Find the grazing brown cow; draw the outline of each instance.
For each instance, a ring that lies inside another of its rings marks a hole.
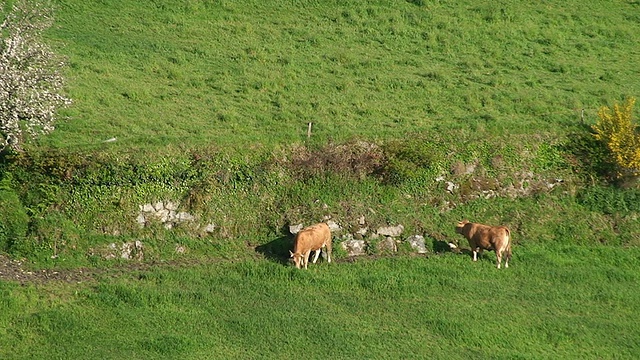
[[[311,251],[316,251],[313,263],[315,264],[323,247],[326,247],[327,261],[331,262],[332,241],[330,229],[326,223],[321,223],[304,228],[298,232],[295,238],[293,252],[289,251],[297,268],[301,268],[302,265],[306,270],[307,268],[308,262]]]
[[[473,261],[477,261],[477,256],[479,252],[481,256],[483,250],[495,250],[497,258],[497,268],[500,269],[503,255],[505,255],[505,268],[508,268],[508,263],[512,255],[511,250],[510,231],[507,227],[503,226],[494,227],[476,223],[471,223],[467,220],[459,221],[456,227],[456,232],[463,235],[468,241],[473,253]]]

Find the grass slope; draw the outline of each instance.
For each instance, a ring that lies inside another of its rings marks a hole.
[[[594,118],[597,107],[640,93],[638,82],[640,26],[638,3],[627,1],[584,2],[580,1],[529,3],[514,1],[485,2],[373,1],[318,2],[314,1],[116,1],[91,3],[73,0],[58,0],[55,26],[48,35],[61,46],[60,51],[69,57],[69,91],[76,104],[64,114],[72,117],[42,142],[55,147],[90,148],[114,136],[119,141],[108,145],[119,150],[160,147],[169,144],[212,144],[239,148],[238,143],[277,145],[304,140],[308,122],[314,122],[314,134],[321,142],[355,137],[396,138],[411,132],[466,128],[482,132],[495,131],[508,134],[563,133],[580,119],[580,109],[587,109],[588,119]]]
[[[106,277],[96,284],[32,287],[1,283],[0,354],[3,358],[104,358],[202,359],[215,358],[290,358],[302,356],[313,358],[522,358],[634,358],[640,353],[638,328],[640,296],[637,289],[640,252],[635,248],[556,246],[528,246],[517,248],[511,268],[497,272],[489,256],[474,264],[468,256],[449,254],[427,257],[405,257],[315,265],[304,271],[263,260],[246,260],[176,269],[161,268],[118,278]]]

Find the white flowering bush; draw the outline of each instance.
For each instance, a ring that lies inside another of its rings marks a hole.
[[[34,138],[41,134],[45,134],[54,130],[57,110],[70,104],[71,100],[62,94],[64,79],[61,72],[65,65],[61,57],[56,55],[41,39],[42,33],[53,24],[52,7],[39,0],[17,0],[0,26],[0,151],[8,146],[14,150],[21,150],[21,146],[28,137]]]

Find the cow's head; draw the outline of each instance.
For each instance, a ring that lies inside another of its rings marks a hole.
[[[295,265],[299,270],[302,266],[304,266],[304,258],[302,254],[298,253],[294,253],[290,251],[290,258],[292,258]]]
[[[463,230],[466,224],[470,223],[469,222],[468,220],[462,220],[464,221],[459,221],[456,227],[456,232],[460,234],[463,234]]]

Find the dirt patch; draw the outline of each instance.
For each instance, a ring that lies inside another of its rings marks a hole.
[[[47,269],[39,270],[25,270],[23,261],[11,259],[4,255],[0,254],[0,280],[18,282],[22,284],[31,283],[44,283],[52,281],[78,282],[85,282],[93,279],[95,275],[98,271],[84,269],[62,270]]]
[[[90,268],[60,269],[48,269],[32,270],[25,266],[24,261],[12,259],[5,255],[0,254],[0,281],[6,281],[17,282],[23,285],[30,284],[44,284],[52,282],[82,283],[89,282],[93,282],[105,277],[112,278],[134,275],[155,268],[184,268],[213,263],[228,261],[232,262],[234,260],[216,258],[204,259],[185,259],[179,260],[140,262],[130,262],[122,264],[114,264],[107,268]]]

